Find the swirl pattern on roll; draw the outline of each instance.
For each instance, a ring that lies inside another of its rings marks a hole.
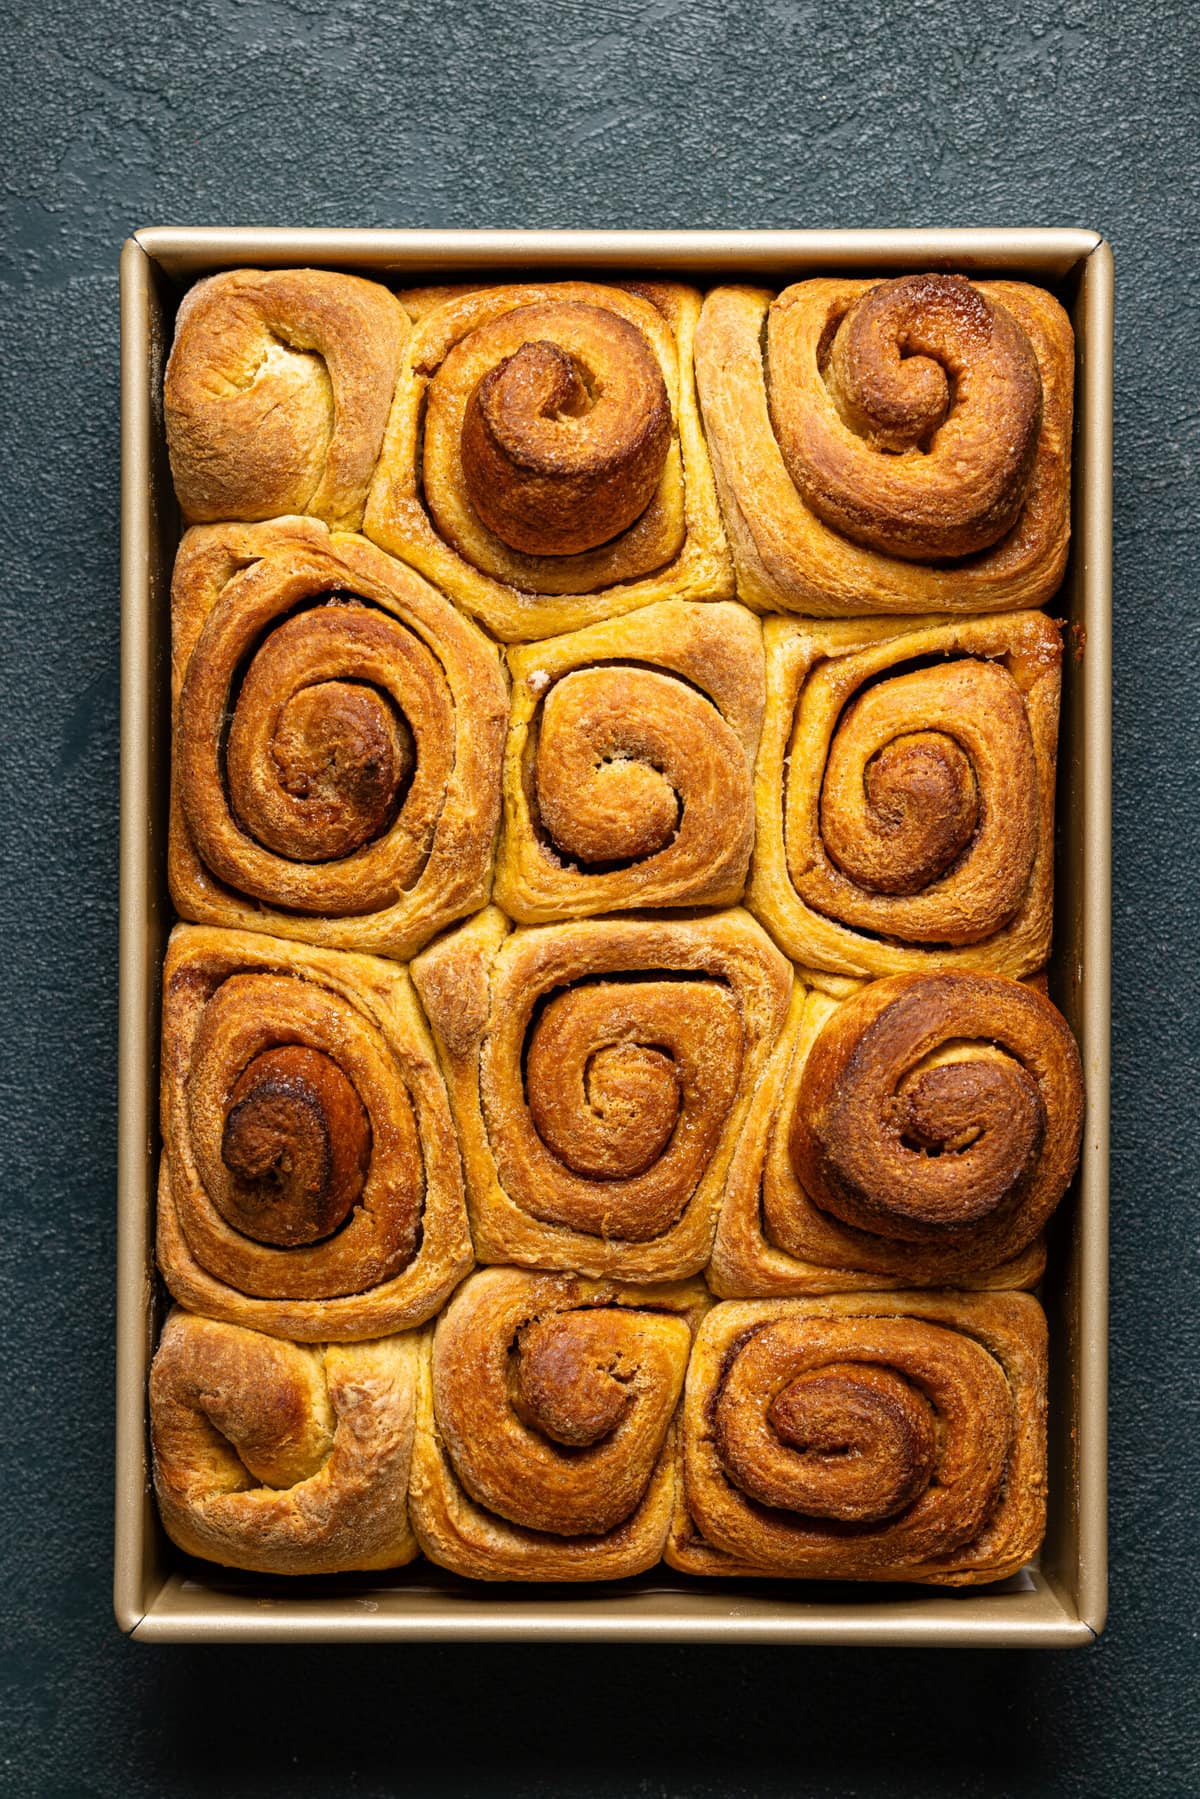
[[[915,1285],[1032,1285],[1042,1269],[1040,1234],[1075,1173],[1082,1138],[1083,1084],[1078,1050],[1066,1021],[1041,992],[1003,977],[948,973],[895,977],[868,984],[840,1002],[815,992],[793,1003],[790,1021],[756,1100],[730,1170],[710,1277],[714,1290],[729,1296],[827,1291],[894,1281]]]
[[[330,536],[320,525],[292,519],[264,526],[196,529],[185,538],[177,563],[174,590],[175,719],[170,877],[179,912],[197,921],[264,929],[331,947],[374,949],[405,957],[443,925],[482,904],[489,890],[506,702],[504,680],[494,648],[425,582],[358,538]]]
[[[697,1271],[708,1258],[724,1173],[741,1118],[785,1018],[792,971],[748,915],[737,910],[693,920],[605,919],[509,932],[504,916],[492,909],[431,948],[414,964],[413,975],[442,1052],[462,1146],[477,1258],[635,1279],[679,1279]]]
[[[833,616],[924,610],[976,612],[1042,604],[1062,579],[1069,536],[1069,468],[1074,349],[1070,324],[1058,303],[1043,289],[1012,282],[972,282],[959,275],[924,273],[881,282],[823,279],[799,282],[777,295],[742,287],[717,288],[707,296],[696,340],[697,383],[737,571],[739,597],[757,608]]]
[[[673,1421],[684,1382],[693,1331],[708,1302],[699,1283],[644,1288],[499,1267],[478,1272],[462,1287],[436,1325],[424,1371],[412,1481],[412,1522],[428,1557],[460,1573],[481,1579],[592,1580],[633,1574],[659,1561],[670,1520],[673,1494]]]
[[[707,1314],[693,1353],[684,1408],[681,1482],[667,1560],[678,1569],[697,1573],[973,1584],[1004,1578],[1024,1564],[1040,1544],[1045,1524],[1045,1319],[1030,1295],[872,1294],[813,1300],[725,1302]]]
[[[570,629],[668,597],[726,597],[732,585],[721,522],[696,407],[690,352],[700,296],[676,284],[562,282],[479,289],[422,289],[401,296],[415,323],[366,517],[367,534],[426,574],[504,640],[522,640]]]
[[[1042,967],[1049,952],[1052,920],[1054,787],[1062,651],[1059,627],[1039,613],[949,623],[922,619],[812,625],[769,619],[765,628],[768,699],[756,778],[757,834],[747,902],[796,962],[823,973],[861,977],[943,966],[995,970],[1018,978]]]
[[[768,323],[768,351],[773,367],[788,374],[769,391],[772,419],[786,467],[806,502],[825,522],[861,544],[913,561],[960,558],[990,547],[1015,521],[1027,495],[1042,413],[1042,381],[1032,344],[1015,318],[960,275],[916,275],[880,283],[864,292],[838,321],[826,345],[827,324],[812,359],[806,354],[811,321],[802,306],[773,307]]]
[[[152,1364],[149,1395],[155,1490],[163,1523],[172,1540],[187,1553],[231,1567],[276,1574],[319,1574],[398,1567],[419,1553],[408,1519],[407,1494],[414,1432],[418,1339],[414,1333],[347,1345],[301,1345],[175,1309],[168,1318]]]
[[[164,976],[163,1083],[164,1158],[159,1211],[159,1259],[169,1287],[179,1301],[216,1318],[307,1341],[365,1338],[416,1324],[428,1318],[471,1262],[459,1157],[436,1055],[404,970],[373,958],[313,950],[246,933],[182,926],[173,933]]]
[[[165,423],[175,488],[187,522],[260,521],[288,514],[309,514],[337,528],[358,529],[380,451],[409,329],[408,315],[387,288],[357,277],[316,270],[229,270],[193,285],[180,305],[164,386]]]
[[[495,900],[513,918],[531,924],[633,907],[732,903],[741,897],[753,836],[752,776],[763,705],[763,660],[759,627],[735,605],[663,602],[605,624],[508,652],[514,690],[504,777],[505,820],[497,860]]]

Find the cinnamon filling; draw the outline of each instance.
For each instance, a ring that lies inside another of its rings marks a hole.
[[[661,477],[671,438],[671,407],[659,365],[638,331],[626,321],[599,308],[578,306],[567,309],[583,330],[588,355],[572,353],[550,340],[528,341],[482,377],[466,405],[461,448],[463,474],[471,504],[486,527],[512,549],[530,555],[568,556],[595,548],[632,526],[648,505]]]
[[[371,1132],[367,1114],[352,1084],[330,1057],[301,1045],[287,1045],[255,1056],[232,1088],[221,1141],[222,1160],[233,1177],[220,1205],[227,1224],[259,1242],[285,1247],[310,1244],[330,1235],[343,1224],[362,1193],[370,1158]]]

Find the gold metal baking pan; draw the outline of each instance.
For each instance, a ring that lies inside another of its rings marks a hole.
[[[117,1352],[115,1611],[122,1629],[141,1639],[181,1641],[533,1639],[939,1645],[1065,1645],[1089,1642],[1103,1626],[1106,1602],[1106,1361],[1110,915],[1112,257],[1097,234],[1076,229],[796,232],[413,231],[158,228],[138,232],[122,250],[122,658],[119,1234]],[[1058,814],[1056,937],[1051,990],[1080,1037],[1089,1106],[1080,1175],[1056,1222],[1044,1295],[1051,1331],[1049,1532],[1037,1566],[997,1588],[958,1591],[689,1580],[661,1571],[621,1585],[564,1588],[476,1587],[420,1563],[395,1575],[289,1583],[187,1563],[163,1537],[149,1492],[145,1379],[158,1321],[152,1214],[158,1102],[157,1039],[161,961],[170,918],[166,881],[169,638],[167,593],[178,528],[161,427],[161,378],[177,298],[189,281],[222,267],[330,266],[408,283],[425,276],[597,269],[683,274],[702,284],[737,277],[779,283],[820,272],[893,273],[934,267],[1024,278],[1053,287],[1071,312],[1078,344],[1072,550],[1066,585],[1050,610],[1068,619]]]

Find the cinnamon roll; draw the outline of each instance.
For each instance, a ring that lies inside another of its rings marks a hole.
[[[414,1530],[428,1558],[458,1573],[482,1580],[582,1581],[618,1578],[641,1572],[660,1560],[673,1509],[674,1417],[683,1388],[692,1336],[708,1302],[699,1284],[642,1287],[506,1268],[480,1270],[465,1283],[427,1337],[421,1372],[410,1500]]]
[[[415,322],[365,517],[367,535],[421,571],[505,641],[524,641],[567,631],[666,598],[724,598],[732,593],[732,573],[695,400],[691,351],[700,295],[678,284],[566,282],[419,290],[399,296]]]
[[[698,1574],[899,1581],[958,1586],[1001,1580],[1020,1569],[1036,1551],[1044,1535],[1046,1483],[1046,1324],[1037,1302],[1028,1294],[942,1294],[835,1295],[819,1300],[726,1302],[710,1311],[699,1330],[689,1369],[682,1425],[681,1476],[666,1561],[679,1570]]]
[[[633,907],[730,904],[741,897],[753,836],[752,772],[762,716],[764,668],[758,622],[735,604],[699,605],[668,601],[566,636],[508,651],[513,693],[504,777],[505,820],[497,857],[495,901],[521,922],[544,922]]]
[[[436,1053],[405,972],[392,963],[360,955],[320,951],[248,933],[178,925],[170,938],[164,973],[162,1060],[163,1157],[158,1207],[158,1260],[175,1299],[215,1319],[310,1343],[362,1339],[407,1328],[428,1319],[472,1263],[458,1148]]]
[[[410,324],[404,309],[384,286],[353,276],[309,269],[229,270],[196,283],[181,301],[164,384],[165,423],[173,478],[183,515],[188,523],[265,520],[287,514],[309,514],[337,528],[358,529],[381,446]]]
[[[738,910],[692,919],[608,918],[513,931],[494,907],[433,945],[413,965],[413,976],[442,1054],[462,1148],[477,1259],[640,1280],[675,1280],[697,1272],[708,1259],[724,1175],[741,1120],[784,1021],[792,976],[789,966],[747,914]]]
[[[154,1485],[167,1534],[186,1553],[231,1567],[287,1575],[393,1568],[411,1561],[419,1553],[408,1518],[407,1493],[414,1432],[418,1337],[412,1333],[347,1345],[304,1346],[173,1309],[152,1362],[149,1393]]]
[[[1066,1021],[1038,990],[1003,977],[944,973],[893,977],[866,985],[841,1001],[818,991],[796,991],[784,1034],[756,1096],[730,1168],[708,1280],[721,1296],[789,1295],[895,1284],[1004,1287],[1033,1286],[1045,1265],[1040,1233],[1074,1175],[1082,1139],[1083,1093],[1079,1054]]]
[[[987,969],[1019,977],[1041,968],[1049,953],[1052,921],[1054,796],[1061,665],[1060,628],[1039,613],[967,620],[874,620],[815,625],[776,618],[766,621],[767,708],[756,774],[757,833],[747,903],[797,963],[832,975],[871,976],[944,967]]]
[[[169,877],[174,904],[185,919],[261,930],[331,948],[361,948],[405,958],[443,926],[481,906],[489,894],[507,703],[504,677],[495,647],[422,579],[358,537],[331,534],[317,522],[286,518],[265,525],[200,527],[187,533],[179,550],[173,586],[173,747]]]
[[[1038,606],[1057,590],[1065,568],[1070,526],[1070,452],[1074,353],[1071,326],[1061,306],[1043,289],[1016,282],[973,282],[952,274],[918,274],[882,281],[819,278],[798,282],[779,294],[735,285],[708,294],[696,335],[696,372],[705,426],[736,568],[738,596],[754,608],[830,616],[924,611],[971,612]]]

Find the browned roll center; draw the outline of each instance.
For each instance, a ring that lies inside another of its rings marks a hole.
[[[345,856],[382,833],[394,818],[403,786],[413,769],[414,753],[411,730],[385,695],[361,683],[334,681],[303,689],[281,709],[269,751],[282,790],[290,799],[304,803],[277,820],[269,809],[242,824],[272,851],[292,858],[319,861]],[[237,764],[244,714],[237,712],[231,728],[230,775],[240,793],[251,792],[251,780]]]
[[[890,741],[868,763],[863,784],[867,818],[875,827],[874,833],[854,828],[858,822],[829,801],[833,786],[823,790],[821,824],[831,860],[858,884],[874,892],[916,894],[945,873],[972,840],[980,813],[978,789],[970,760],[952,738],[935,732],[913,732]]]
[[[849,1363],[829,1365],[797,1376],[775,1396],[767,1410],[767,1420],[781,1444],[790,1451],[787,1480],[779,1484],[777,1498],[766,1500],[814,1516],[861,1522],[894,1516],[924,1490],[936,1460],[936,1429],[927,1401],[897,1373],[884,1368]],[[775,1486],[759,1478],[757,1487]]]
[[[814,909],[844,925],[905,943],[966,945],[984,939],[1012,920],[1027,895],[1039,845],[1039,774],[1037,754],[1022,692],[1006,667],[984,658],[963,657],[887,675],[864,686],[842,707],[815,682],[796,719],[787,802],[789,872],[798,893]],[[819,782],[809,771],[823,751]]]
[[[1079,1058],[1065,1022],[1048,1001],[1020,983],[998,977],[945,973],[931,976],[902,976],[872,983],[836,1011],[809,1052],[790,1124],[789,1149],[795,1175],[816,1203],[848,1225],[896,1240],[918,1243],[948,1240],[946,1234],[984,1226],[1006,1254],[1030,1241],[1060,1197],[1077,1159],[1082,1111]]]
[[[624,1179],[643,1173],[660,1157],[676,1127],[681,1103],[679,1075],[670,1053],[636,1042],[618,1040],[631,1026],[624,992],[595,986],[555,997],[546,1008],[530,1038],[527,1071],[530,1110],[540,1137],[576,1173],[595,1178]]]
[[[352,678],[329,677],[328,657],[361,632],[363,643],[388,648],[399,632],[394,622],[359,605],[341,602],[306,612],[283,623],[262,643],[247,669],[233,709],[225,758],[232,811],[243,830],[270,851],[291,860],[318,863],[342,858],[384,834],[393,822],[415,765],[415,749],[411,727],[389,693],[369,677],[353,679],[353,652],[346,656]]]
[[[567,1447],[582,1447],[600,1441],[614,1430],[632,1397],[629,1382],[635,1368],[623,1355],[623,1334],[619,1325],[614,1328],[609,1311],[599,1309],[591,1312],[558,1314],[526,1326],[520,1335],[516,1364],[514,1408],[523,1423]]]
[[[506,1089],[520,1095],[508,1117],[522,1126],[512,1136],[513,1179],[521,1184],[524,1202],[534,1216],[597,1235],[647,1243],[679,1219],[720,1137],[737,1088],[744,1053],[742,1021],[735,1000],[719,982],[639,979],[587,982],[548,998],[522,1044],[524,1066],[499,1060],[504,1052],[499,1031],[489,1041],[488,1054]],[[491,1096],[493,1073],[485,1064],[483,1090],[491,1118],[503,1131],[504,1121]]]
[[[882,449],[900,452],[921,445],[945,419],[952,403],[952,378],[993,342],[995,312],[986,299],[961,275],[913,275],[877,285],[850,309],[833,335],[823,373],[841,416],[850,428]]]
[[[925,274],[879,283],[828,324],[815,345],[792,340],[800,327],[784,313],[771,329],[771,413],[785,466],[808,505],[829,525],[866,546],[915,561],[958,558],[992,546],[1013,525],[1028,493],[1042,417],[1041,376],[1032,344],[1014,317],[959,275]]]
[[[260,1242],[283,1246],[309,1244],[329,1235],[342,1224],[362,1193],[370,1157],[371,1133],[367,1114],[351,1082],[328,1055],[295,1043],[264,1052],[251,1060],[233,1087],[222,1136],[221,1156],[233,1179],[215,1197],[224,1218],[235,1229]]]
[[[974,1192],[954,1196],[954,1215],[960,1221],[987,1214],[1007,1192],[1013,1168],[1024,1168],[1041,1143],[1043,1116],[1036,1083],[1015,1061],[978,1057],[946,1063],[916,1074],[902,1084],[895,1109],[902,1142],[927,1156],[951,1155],[971,1148],[991,1126],[1004,1125],[1007,1144],[1006,1164],[975,1172]],[[947,1195],[933,1192],[913,1208],[936,1223]]]
[[[220,604],[210,613],[187,670],[177,720],[177,784],[190,829],[206,866],[237,891],[317,917],[351,915],[394,905],[423,875],[444,807],[456,756],[455,705],[437,657],[420,634],[379,606],[329,595],[289,617],[278,616],[296,585],[262,583],[255,605]]]
[[[854,1330],[835,1326],[823,1340],[819,1326],[773,1326],[750,1336],[728,1369],[715,1412],[716,1438],[722,1463],[737,1486],[762,1504],[814,1518],[834,1519],[849,1524],[880,1523],[902,1512],[927,1489],[938,1462],[938,1427],[929,1394],[908,1378],[905,1331],[890,1332],[898,1347],[897,1365],[890,1365],[867,1329],[861,1358],[855,1355]]]
[[[541,824],[558,850],[588,865],[652,855],[670,844],[679,829],[682,806],[674,781],[685,781],[689,772],[701,782],[720,755],[729,762],[720,715],[683,683],[650,671],[606,666],[572,672],[551,689],[544,706],[535,764],[536,794]]]
[[[613,312],[582,304],[561,303],[526,309],[530,339],[490,370],[476,386],[466,406],[461,449],[463,472],[470,501],[484,525],[512,549],[530,555],[571,555],[594,548],[627,529],[647,507],[661,477],[671,438],[671,404],[657,359],[636,328]],[[552,340],[562,324],[568,325],[571,350]]]

